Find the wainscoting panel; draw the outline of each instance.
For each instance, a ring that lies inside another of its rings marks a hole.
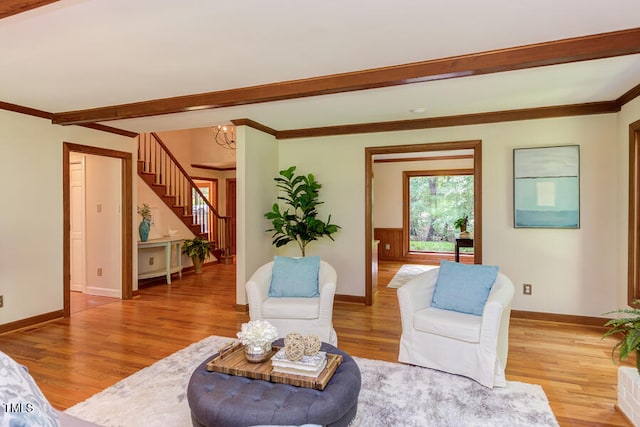
[[[403,251],[402,244],[403,228],[374,228],[374,239],[380,241],[378,255],[380,261],[399,261],[403,260]]]

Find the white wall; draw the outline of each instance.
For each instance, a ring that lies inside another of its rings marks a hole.
[[[3,184],[3,208],[0,213],[0,295],[4,295],[4,307],[0,309],[0,324],[11,322],[63,309],[63,214],[62,167],[63,141],[132,153],[135,157],[137,146],[134,139],[75,126],[54,126],[47,120],[11,112],[0,110],[0,180]],[[137,277],[137,264],[134,258],[132,280]],[[133,194],[134,204],[136,199],[136,189],[134,185]],[[133,214],[131,220],[135,224]]]
[[[596,116],[560,118],[438,129],[288,140],[279,141],[279,163],[281,169],[296,164],[300,171],[313,172],[322,185],[321,198],[325,201],[320,210],[322,217],[331,212],[333,221],[343,227],[335,236],[335,244],[327,239],[309,245],[311,254],[320,256],[336,267],[339,276],[337,293],[360,296],[365,295],[364,235],[364,147],[481,139],[483,143],[483,239],[484,263],[498,265],[513,281],[516,287],[514,309],[539,312],[591,316],[599,316],[606,311],[617,307],[617,289],[616,280],[618,249],[613,218],[618,218],[617,175],[611,172],[619,169],[619,159],[614,149],[618,130],[616,113]],[[512,172],[513,148],[566,144],[579,144],[581,148],[581,228],[577,230],[513,229]],[[522,283],[533,283],[533,295],[524,297],[521,290]]]
[[[121,224],[122,176],[121,159],[91,155],[85,155],[86,172],[85,176],[86,186],[85,204],[86,208],[86,293],[91,294],[118,298],[122,298],[122,229]],[[98,268],[102,269],[102,275],[98,275]]]
[[[277,176],[278,168],[278,146],[274,137],[251,128],[240,126],[237,130],[238,143],[237,148],[237,170],[238,174],[237,187],[237,265],[236,300],[237,304],[246,304],[245,283],[257,268],[273,259],[274,249],[271,243],[270,234],[264,231],[269,227],[269,222],[264,217],[264,213],[268,212],[276,199],[277,194],[273,178]]]
[[[170,230],[178,231],[173,238],[180,239],[193,239],[195,236],[191,231],[141,178],[137,177],[138,198],[137,207],[141,207],[144,203],[148,204],[152,212],[152,218],[153,224],[150,229],[149,239],[154,239],[167,238]],[[165,258],[165,253],[163,248],[150,248],[137,252],[138,266],[139,273],[144,273],[160,269],[166,265]],[[139,242],[140,239],[138,228],[142,219],[141,215],[137,215],[137,222],[133,233]],[[192,265],[191,259],[183,254],[179,254],[182,258],[182,266],[187,267]],[[176,254],[172,252],[172,263],[177,261]],[[151,265],[150,260],[153,256],[153,265]],[[135,206],[133,211],[138,212]],[[215,260],[214,256],[210,260]]]
[[[403,228],[403,171],[412,171],[442,170],[459,169],[473,169],[473,159],[452,159],[448,160],[415,161],[401,162],[374,162],[373,171],[374,176],[373,183],[373,224],[374,228]]]

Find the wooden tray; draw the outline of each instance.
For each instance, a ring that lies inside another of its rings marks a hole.
[[[343,358],[341,355],[327,353],[327,365],[318,377],[309,377],[300,375],[276,372],[272,372],[271,358],[281,347],[273,347],[272,351],[267,360],[261,363],[254,363],[248,362],[245,358],[242,344],[238,342],[228,349],[223,349],[217,356],[207,363],[206,367],[207,371],[216,372],[279,383],[320,390],[324,389],[341,363]]]

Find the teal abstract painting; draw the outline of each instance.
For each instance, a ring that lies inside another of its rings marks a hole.
[[[542,228],[580,228],[580,207],[579,146],[575,145],[564,146],[514,149],[514,227]]]

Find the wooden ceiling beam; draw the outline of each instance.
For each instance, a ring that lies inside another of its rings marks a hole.
[[[395,121],[331,126],[314,128],[295,129],[276,132],[276,138],[280,140],[285,139],[357,134],[426,129],[448,127],[484,124],[537,119],[585,115],[613,113],[621,110],[618,101],[609,101],[559,106],[541,107],[522,109],[470,114]]]
[[[24,12],[33,9],[52,3],[59,1],[57,0],[4,0],[0,2],[0,19],[4,18]]]
[[[640,28],[626,30],[484,52],[407,64],[270,84],[132,103],[82,110],[57,113],[53,114],[53,123],[65,125],[126,119],[258,103],[370,89],[437,80],[485,74],[620,56],[640,53]]]

